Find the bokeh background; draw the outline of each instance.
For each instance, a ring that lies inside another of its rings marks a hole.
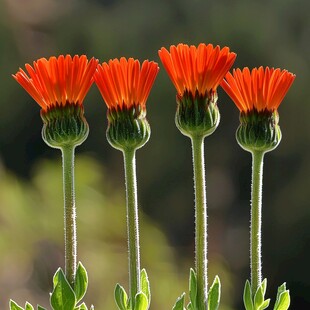
[[[310,116],[310,2],[306,0],[241,1],[155,0],[0,0],[0,161],[0,309],[8,309],[9,297],[22,304],[27,300],[47,307],[53,274],[59,266],[63,266],[63,239],[61,159],[59,152],[46,146],[40,137],[42,124],[39,114],[39,107],[11,77],[18,69],[38,58],[62,54],[84,54],[98,58],[101,62],[122,56],[159,61],[157,52],[160,47],[180,43],[197,44],[201,42],[226,45],[238,54],[235,67],[268,65],[287,69],[298,76],[280,108],[280,122],[283,138],[279,147],[265,158],[263,209],[263,273],[268,279],[267,295],[274,299],[277,287],[286,280],[292,296],[292,309],[310,309],[309,234]],[[148,144],[137,153],[138,185],[140,208],[142,264],[148,271],[153,293],[152,309],[171,309],[176,297],[187,290],[189,268],[193,265],[194,233],[194,203],[190,141],[179,133],[174,124],[175,104],[175,91],[162,67],[148,101],[148,116],[152,129],[152,135]],[[106,124],[106,108],[95,85],[85,99],[86,116],[91,130],[88,140],[77,150],[76,176],[78,219],[79,258],[89,271],[90,285],[86,300],[88,304],[93,303],[97,309],[116,309],[113,299],[114,286],[118,281],[127,288],[127,275],[124,174],[121,153],[111,148],[105,137]],[[219,88],[220,125],[216,132],[206,140],[206,166],[209,215],[209,250],[210,282],[217,273],[223,282],[221,310],[243,309],[242,296],[244,282],[249,276],[249,214],[251,157],[237,145],[234,135],[238,124],[238,111],[225,93]]]

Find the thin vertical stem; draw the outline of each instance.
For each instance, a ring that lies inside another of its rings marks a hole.
[[[195,263],[197,278],[197,301],[199,310],[206,310],[208,302],[207,299],[208,286],[207,271],[207,213],[205,181],[204,147],[204,137],[199,136],[191,137],[192,144],[194,173],[195,193],[195,216],[196,220],[195,235]]]
[[[127,219],[128,250],[129,252],[128,261],[129,259],[129,289],[131,301],[132,309],[134,308],[135,296],[140,290],[140,264],[139,241],[139,232],[138,213],[137,190],[136,173],[135,150],[126,150],[123,152],[124,158],[125,173],[126,187],[126,197]]]
[[[251,244],[251,282],[252,292],[255,294],[256,291],[261,284],[262,280],[262,276],[261,249],[261,237],[262,215],[262,193],[263,171],[263,164],[264,152],[258,151],[253,151],[252,154],[252,193],[251,216],[251,234],[250,238]]]
[[[74,175],[74,146],[67,146],[62,148],[63,172],[63,180],[64,202],[64,227],[65,249],[65,274],[68,281],[73,288],[74,286],[76,271],[77,247],[76,230],[76,215],[75,198]]]

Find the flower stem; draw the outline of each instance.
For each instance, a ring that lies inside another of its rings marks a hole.
[[[72,287],[74,287],[76,268],[77,247],[76,232],[76,215],[75,198],[74,175],[74,146],[66,146],[61,149],[62,150],[63,170],[63,180],[64,202],[64,227],[65,249],[65,274],[68,281]]]
[[[251,217],[251,234],[250,238],[251,244],[251,285],[253,294],[255,294],[262,281],[261,260],[261,237],[262,215],[262,193],[263,171],[263,164],[264,152],[260,151],[252,151],[252,194]]]
[[[123,150],[125,171],[126,189],[126,197],[127,219],[127,226],[128,244],[129,258],[128,256],[129,264],[129,289],[132,309],[134,309],[135,296],[140,290],[140,264],[139,241],[139,233],[138,212],[137,193],[136,170],[135,154],[135,150],[127,150]]]
[[[193,156],[194,175],[195,191],[195,216],[196,220],[195,243],[195,263],[197,279],[197,302],[199,310],[203,310],[207,309],[207,294],[208,290],[207,267],[207,209],[206,202],[205,179],[204,154],[204,137],[199,135],[191,137]]]

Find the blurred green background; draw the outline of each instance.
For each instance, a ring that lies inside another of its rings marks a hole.
[[[310,94],[310,2],[306,0],[243,1],[219,0],[215,1],[155,0],[134,1],[124,0],[1,0],[0,5],[0,103],[1,107],[0,120],[0,309],[7,309],[9,297],[22,304],[27,300],[34,304],[48,305],[48,294],[52,288],[52,275],[63,262],[61,153],[46,146],[40,137],[42,124],[39,114],[39,107],[11,77],[18,69],[38,58],[62,54],[84,54],[98,58],[101,62],[122,56],[159,61],[157,49],[181,42],[189,44],[210,43],[229,46],[238,56],[234,67],[269,65],[287,69],[296,74],[297,78],[279,110],[283,138],[279,147],[265,158],[263,209],[263,275],[268,278],[267,295],[274,299],[277,286],[287,281],[292,297],[292,309],[310,309],[309,234],[310,210],[309,206],[310,144],[309,100]],[[148,144],[137,153],[138,186],[141,214],[141,237],[142,265],[148,270],[153,294],[152,309],[171,309],[176,297],[187,290],[188,272],[193,263],[194,235],[194,203],[190,141],[179,133],[174,124],[175,102],[175,91],[162,67],[148,99],[148,117],[153,133]],[[78,218],[78,256],[89,272],[90,285],[86,300],[88,304],[94,303],[97,309],[116,309],[113,299],[114,286],[118,281],[127,288],[127,275],[124,174],[121,153],[111,148],[104,135],[107,126],[105,105],[94,85],[85,100],[85,112],[91,131],[88,139],[77,151],[76,175]],[[206,166],[209,215],[209,249],[210,283],[215,274],[219,274],[223,287],[221,310],[242,309],[242,295],[244,282],[249,276],[249,214],[251,157],[236,144],[234,134],[239,122],[237,109],[225,93],[219,88],[220,125],[216,132],[206,140]]]

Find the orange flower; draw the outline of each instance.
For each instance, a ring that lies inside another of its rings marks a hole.
[[[69,105],[77,105],[81,106],[88,91],[93,82],[93,75],[99,60],[93,58],[88,62],[86,55],[80,56],[75,55],[73,58],[69,55],[65,56],[61,55],[57,58],[53,56],[48,59],[42,58],[34,62],[33,63],[33,67],[27,63],[25,66],[28,74],[20,68],[18,72],[13,76],[16,80],[30,95],[41,107],[44,112],[45,112],[51,108]]]
[[[234,102],[240,111],[246,113],[253,110],[262,111],[267,110],[272,112],[278,109],[279,106],[293,82],[295,78],[295,75],[285,70],[276,69],[267,67],[264,69],[263,67],[255,68],[250,71],[247,67],[242,70],[238,69],[234,69],[232,74],[228,72],[221,85],[226,92]]]
[[[197,48],[193,45],[189,46],[185,44],[178,44],[177,46],[171,45],[169,54],[168,49],[162,48],[159,51],[159,56],[170,78],[177,89],[178,95],[182,97],[184,93],[189,92],[194,98],[197,91],[203,97],[208,96],[212,93],[216,92],[218,86],[234,62],[236,57],[235,53],[229,51],[228,46],[222,49],[218,46],[215,47],[211,44],[199,44]]]
[[[125,107],[129,109],[134,106],[140,106],[144,111],[145,109],[146,101],[159,69],[158,64],[154,62],[145,60],[140,68],[140,62],[131,58],[127,59],[123,56],[120,60],[116,59],[111,60],[107,63],[105,62],[98,66],[94,77],[95,81],[106,104],[109,109],[114,108],[120,108],[121,110]]]

